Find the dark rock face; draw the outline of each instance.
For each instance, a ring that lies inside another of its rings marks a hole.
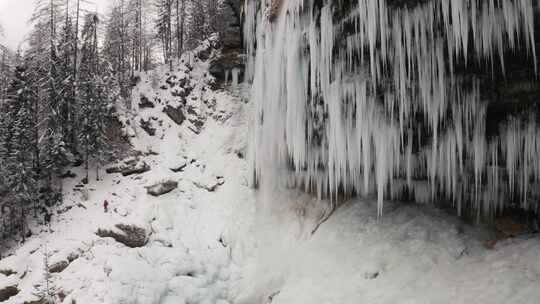
[[[147,193],[153,196],[160,196],[164,194],[168,193],[172,191],[178,187],[178,182],[174,181],[165,181],[146,187]]]
[[[176,107],[176,108],[169,105],[168,105],[164,108],[163,112],[172,120],[178,125],[180,125],[184,122],[186,118],[183,112],[181,107]]]
[[[241,16],[241,3],[237,0],[225,0],[225,11],[224,13],[229,21],[227,27],[222,30],[220,38],[221,54],[217,59],[213,61],[210,67],[210,71],[211,75],[221,82],[225,81],[227,71],[231,71],[234,67],[240,70],[240,81],[243,81],[244,62],[242,56],[244,52],[243,47],[243,38]]]
[[[120,231],[115,231],[104,229],[100,229],[95,233],[100,237],[111,237],[116,241],[123,244],[128,247],[133,248],[137,248],[142,247],[146,245],[148,240],[146,230],[143,228],[132,225],[118,224],[114,226]]]
[[[242,57],[243,48],[235,48],[227,49],[223,48],[221,56],[213,62],[209,70],[212,76],[221,81],[224,81],[226,78],[226,74],[231,72],[234,68],[239,70],[239,82],[242,82],[244,78],[244,72],[245,68]]]

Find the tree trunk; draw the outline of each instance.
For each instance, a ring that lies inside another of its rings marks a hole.
[[[24,204],[25,203],[21,204],[20,209],[21,214],[20,215],[20,222],[21,230],[22,242],[24,243],[26,239],[25,226],[25,215],[24,208]]]
[[[0,75],[3,79],[0,79],[0,107],[4,106],[6,90],[5,85],[6,80],[5,79],[7,78],[5,74],[6,74],[6,51],[2,49],[2,59],[0,65]]]
[[[78,95],[78,40],[79,26],[80,4],[80,0],[77,0],[76,11],[76,17],[74,35],[73,40],[74,38],[74,48],[73,77],[72,75],[73,81],[73,98],[72,102],[77,103]],[[77,145],[76,143],[78,142],[75,135],[74,120],[72,116],[71,108],[68,104],[68,122],[70,125],[70,138],[74,145],[73,150],[75,151]]]
[[[144,41],[143,34],[143,0],[139,0],[139,43],[138,47],[139,47],[138,51],[139,73],[142,69],[143,51],[143,39]]]

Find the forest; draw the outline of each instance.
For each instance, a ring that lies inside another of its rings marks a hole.
[[[228,6],[224,1],[154,0],[125,0],[111,1],[106,16],[92,10],[92,2],[87,0],[39,0],[36,4],[31,20],[31,30],[22,48],[13,51],[0,44],[0,170],[3,174],[0,178],[2,238],[20,236],[23,240],[29,232],[26,222],[28,217],[42,217],[48,208],[62,201],[62,179],[71,173],[64,169],[73,166],[84,166],[87,173],[84,181],[88,184],[88,171],[95,166],[99,176],[100,166],[114,159],[111,143],[116,139],[115,129],[118,125],[115,116],[117,107],[129,107],[131,90],[139,74],[151,70],[159,64],[172,62],[210,36],[226,29],[225,10]]]

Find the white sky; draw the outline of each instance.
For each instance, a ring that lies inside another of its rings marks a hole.
[[[36,0],[0,0],[0,23],[4,29],[4,37],[0,38],[0,41],[3,42],[13,49],[16,49],[19,44],[23,41],[29,29],[28,21],[33,12],[35,3]],[[104,13],[112,1],[110,0],[93,0],[99,13]]]

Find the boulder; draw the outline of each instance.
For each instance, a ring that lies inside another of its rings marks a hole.
[[[19,293],[19,288],[18,290],[17,286],[10,286],[0,289],[0,302],[6,301]]]
[[[183,159],[182,160],[170,167],[170,170],[176,173],[179,172],[183,172],[183,171],[187,166],[188,165],[187,160]]]
[[[134,225],[119,224],[115,225],[116,230],[103,229],[99,229],[96,233],[99,237],[111,237],[116,241],[123,244],[128,247],[133,248],[137,248],[142,247],[146,245],[148,241],[147,234],[145,229]]]
[[[169,180],[168,181],[160,182],[150,186],[145,187],[147,191],[147,193],[153,196],[159,196],[168,193],[172,191],[178,187],[178,182]]]
[[[141,162],[134,166],[130,168],[125,169],[121,172],[123,176],[128,176],[136,174],[141,174],[150,171],[150,166],[145,163],[147,162],[142,161]]]
[[[122,169],[120,165],[115,165],[110,167],[109,167],[105,169],[105,171],[107,174],[120,173],[121,173]]]
[[[186,119],[181,107],[176,107],[176,108],[169,105],[168,105],[164,108],[163,112],[172,120],[178,125],[181,125],[185,120]]]
[[[225,183],[225,182],[224,178],[220,176],[216,177],[212,176],[213,177],[208,177],[204,178],[204,177],[200,180],[194,182],[194,185],[199,188],[203,189],[209,192],[213,192],[218,189],[217,188]]]
[[[127,176],[135,174],[141,174],[146,172],[150,170],[150,166],[140,159],[134,157],[130,157],[120,162],[105,169],[106,173],[110,174],[115,173],[120,173],[124,176]]]

